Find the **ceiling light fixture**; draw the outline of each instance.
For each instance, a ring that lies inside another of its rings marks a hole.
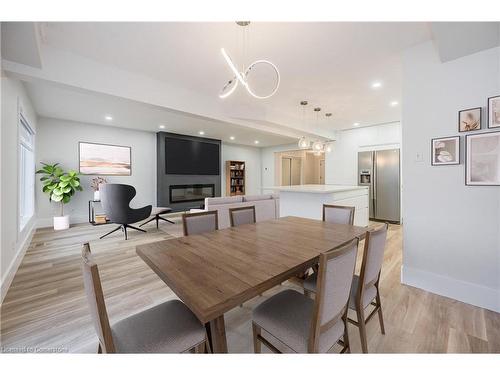
[[[203,135],[206,133],[203,131],[199,131],[198,133],[199,135]]]
[[[231,139],[229,140],[235,140],[235,137],[233,136],[228,137]]]
[[[354,124],[353,122],[353,126],[357,127],[358,126],[361,124],[359,122],[355,122]]]
[[[377,89],[381,87],[382,85],[383,84],[379,81],[376,81],[372,83],[371,86],[373,89]]]
[[[161,129],[165,129],[165,125],[159,125],[160,130]]]
[[[105,118],[108,122],[109,121],[113,120],[113,117],[109,115],[106,115]]]
[[[298,145],[299,149],[308,149],[310,146],[310,142],[305,136],[301,136],[303,137],[299,138]],[[300,104],[302,107],[302,123],[304,127],[306,126],[305,121],[305,109],[308,104],[308,101],[304,100],[300,102]]]
[[[244,86],[249,94],[258,99],[266,99],[274,95],[278,90],[280,82],[280,74],[276,65],[269,61],[264,59],[256,60],[246,68],[243,64],[241,72],[238,69],[225,49],[221,47],[221,53],[230,69],[234,75],[224,86],[218,96],[223,99],[231,95],[236,90],[239,81]],[[257,65],[268,65],[274,70],[276,82],[274,87],[268,95],[258,95],[251,89],[248,83],[248,76]],[[249,21],[239,21],[241,22],[236,22],[238,26],[245,27],[244,31],[243,54],[245,57],[247,48],[246,43],[246,39],[248,39],[248,27],[250,23]]]
[[[390,104],[390,106],[394,107],[398,105],[399,104],[398,101],[391,101]]]
[[[254,141],[255,144],[259,144],[259,141],[257,140]]]

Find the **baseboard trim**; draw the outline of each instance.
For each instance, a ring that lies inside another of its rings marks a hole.
[[[36,228],[48,228],[53,227],[53,220],[52,216],[47,218],[37,218],[36,223]],[[70,215],[70,224],[77,224],[84,223],[88,222],[88,218],[89,217],[85,216]]]
[[[7,293],[21,263],[28,248],[31,243],[33,236],[36,230],[36,225],[33,223],[27,234],[24,239],[20,244],[14,258],[11,262],[5,274],[2,278],[0,288],[0,304],[2,303]]]
[[[403,265],[401,268],[401,281],[403,284],[415,287],[440,295],[447,297],[466,303],[500,313],[500,291],[492,288],[455,279]]]

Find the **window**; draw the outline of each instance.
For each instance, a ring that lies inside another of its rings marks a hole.
[[[34,214],[35,170],[34,143],[34,132],[22,114],[20,114],[19,145],[19,206],[20,210],[19,231],[22,231]]]

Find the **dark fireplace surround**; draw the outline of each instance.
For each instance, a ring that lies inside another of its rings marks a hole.
[[[164,207],[169,207],[176,212],[189,210],[191,208],[204,208],[204,197],[219,197],[221,193],[221,184],[220,167],[219,170],[219,175],[190,175],[168,174],[166,172],[165,149],[166,145],[165,138],[171,138],[196,141],[200,141],[217,144],[219,148],[219,167],[221,164],[220,160],[221,152],[221,141],[213,139],[183,135],[165,132],[157,132],[157,206]],[[182,159],[182,154],[178,156]]]

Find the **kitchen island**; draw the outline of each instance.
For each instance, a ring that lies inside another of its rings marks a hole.
[[[368,191],[368,186],[327,185],[313,184],[309,185],[276,186],[263,188],[264,192],[271,191],[280,194],[280,216],[296,216],[314,219],[322,219],[322,208],[323,204],[329,204],[355,207],[354,225],[361,226],[367,226],[369,218]]]

